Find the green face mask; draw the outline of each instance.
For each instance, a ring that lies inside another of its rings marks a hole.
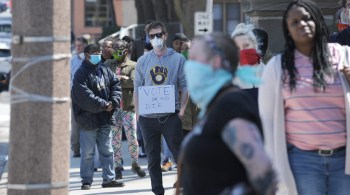
[[[186,51],[182,51],[181,53],[187,60],[188,58],[188,50],[184,50]]]
[[[126,50],[115,50],[117,51],[112,54],[114,59],[118,61],[122,61],[124,59],[126,52]]]

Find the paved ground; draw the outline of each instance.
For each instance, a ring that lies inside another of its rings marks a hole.
[[[123,145],[122,152],[124,159],[125,163],[123,174],[123,179],[119,181],[125,182],[125,187],[121,188],[101,188],[102,178],[102,173],[100,168],[98,172],[95,172],[93,185],[91,190],[85,191],[80,190],[81,185],[79,172],[80,158],[70,158],[70,167],[69,174],[70,172],[69,185],[69,194],[75,195],[80,194],[88,194],[92,195],[101,194],[120,194],[129,195],[134,194],[145,195],[152,194],[151,189],[151,185],[149,176],[148,171],[146,171],[147,176],[143,178],[140,178],[136,175],[130,171],[130,157],[127,151],[127,143],[123,140]],[[9,94],[5,92],[6,93],[0,93],[0,174],[3,172],[0,182],[0,195],[6,194],[7,190],[6,189],[8,173],[6,164],[7,160],[9,137],[10,106],[9,103]],[[176,179],[176,171],[171,171],[163,174],[163,184],[166,190],[165,194],[167,195],[174,194],[175,191],[172,187]],[[147,158],[140,159],[140,164],[143,169],[147,170],[147,160]]]

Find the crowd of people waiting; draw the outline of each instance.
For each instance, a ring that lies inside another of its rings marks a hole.
[[[72,122],[71,148],[75,157],[80,157],[80,175],[82,179],[82,190],[90,190],[95,169],[102,168],[103,187],[124,187],[124,183],[116,180],[122,179],[123,159],[121,155],[122,131],[125,133],[132,162],[130,170],[140,177],[147,175],[138,163],[138,158],[147,156],[153,194],[164,194],[162,172],[177,168],[176,194],[233,194],[344,195],[350,192],[350,122],[350,67],[349,26],[350,0],[342,0],[342,7],[339,13],[339,32],[330,36],[322,12],[312,0],[297,0],[289,3],[284,13],[282,21],[283,35],[286,42],[283,52],[274,55],[269,51],[267,32],[250,24],[238,24],[230,36],[220,33],[213,33],[197,36],[190,40],[181,32],[170,36],[161,21],[150,21],[145,26],[145,36],[138,40],[126,36],[121,39],[107,38],[102,45],[90,44],[82,37],[75,38],[75,53],[71,60]],[[149,113],[140,112],[142,105],[140,91],[153,86],[171,87],[174,110]],[[9,82],[10,74],[0,77],[1,86]],[[172,37],[172,49],[166,45],[168,37]]]
[[[127,36],[121,39],[106,38],[101,47],[94,44],[87,45],[77,37],[77,48],[80,42],[84,46],[71,61],[81,60],[72,69],[72,95],[73,121],[77,122],[80,148],[72,147],[75,157],[81,157],[82,190],[90,189],[96,164],[102,167],[103,187],[123,187],[124,183],[116,180],[122,179],[123,163],[121,152],[122,131],[125,132],[132,161],[131,170],[141,177],[146,175],[137,162],[141,154],[148,157],[148,168],[153,194],[164,194],[162,171],[169,171],[177,166],[178,180],[174,185],[177,194],[340,194],[347,194],[350,190],[350,157],[347,148],[350,142],[349,99],[349,75],[350,49],[344,40],[349,27],[340,29],[339,33],[330,36],[321,11],[314,2],[307,0],[297,0],[289,3],[282,20],[283,33],[286,43],[283,51],[273,56],[268,47],[268,35],[264,30],[255,28],[250,24],[238,24],[230,37],[222,33],[212,33],[195,37],[191,42],[182,32],[170,36],[162,22],[150,21],[145,26],[145,36],[136,41]],[[140,91],[153,86],[173,87],[174,111],[140,113],[143,101],[140,100]],[[339,15],[339,23],[343,23],[350,9],[350,1],[344,1],[342,11]],[[168,48],[166,44],[168,37],[172,37],[172,48]]]

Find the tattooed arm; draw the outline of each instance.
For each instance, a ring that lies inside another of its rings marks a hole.
[[[230,121],[225,127],[221,135],[224,142],[242,163],[247,171],[250,182],[254,189],[258,194],[267,195],[275,194],[277,181],[275,173],[272,167],[272,164],[265,151],[261,136],[260,137],[259,131],[256,125],[246,120],[238,118]]]

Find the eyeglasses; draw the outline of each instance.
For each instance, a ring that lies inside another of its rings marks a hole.
[[[161,38],[162,37],[164,33],[162,32],[154,34],[149,34],[149,38],[152,39],[156,38],[154,37]]]

